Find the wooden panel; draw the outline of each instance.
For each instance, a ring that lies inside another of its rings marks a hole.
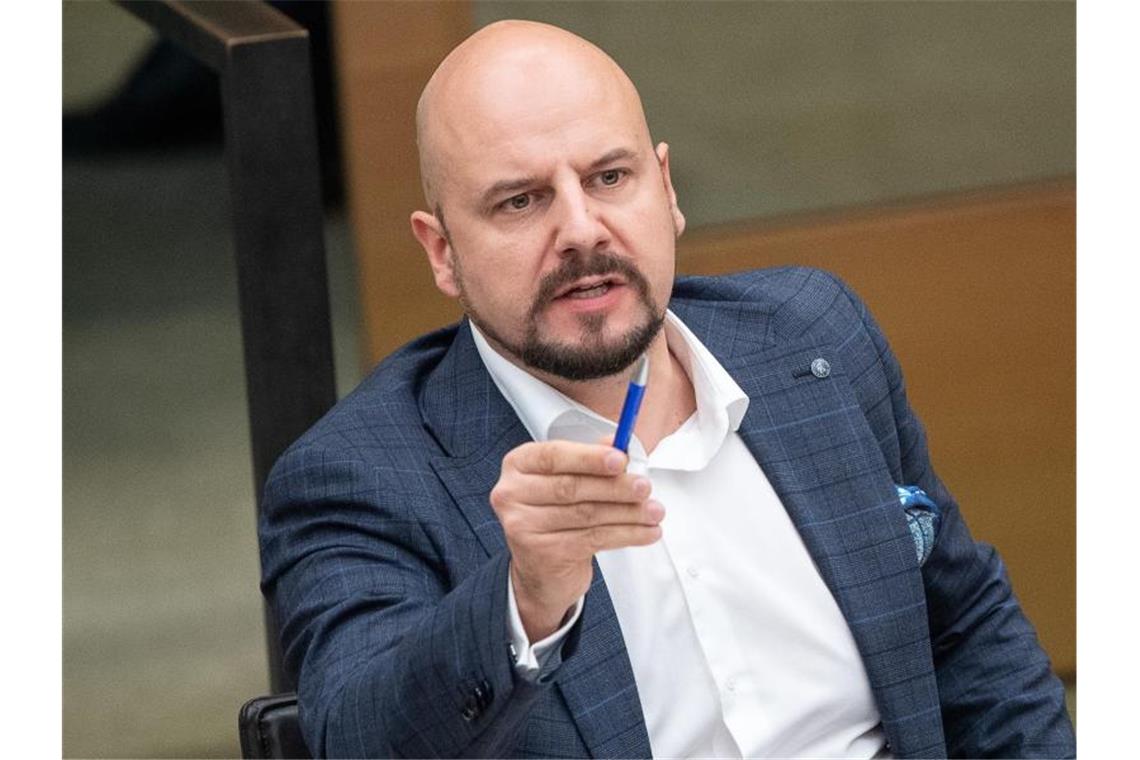
[[[408,340],[460,317],[459,307],[436,290],[424,254],[410,232],[409,214],[423,205],[413,116],[420,92],[439,63],[453,47],[473,31],[469,2],[337,2],[333,7],[339,94],[341,103],[347,190],[358,268],[363,320],[361,356],[366,369]]]
[[[679,249],[679,270],[693,274],[715,274],[771,265],[798,264],[825,268],[847,280],[867,302],[890,339],[906,373],[911,402],[926,424],[937,470],[958,499],[975,536],[1000,548],[1019,596],[1059,674],[1075,675],[1075,183],[1065,180],[1028,186],[982,191],[893,207],[809,215],[699,230],[683,239]]]

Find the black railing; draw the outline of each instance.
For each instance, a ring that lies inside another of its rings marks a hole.
[[[324,243],[319,157],[308,31],[262,2],[204,2],[165,0],[130,0],[119,4],[220,75],[222,104],[238,280],[256,501],[259,506],[268,470],[284,449],[332,406],[336,398]],[[277,693],[294,687],[283,669],[275,622],[265,607],[271,688]]]

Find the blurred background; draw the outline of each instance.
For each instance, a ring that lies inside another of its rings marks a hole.
[[[599,44],[625,68],[640,89],[654,138],[670,142],[674,183],[690,226],[678,253],[683,272],[717,272],[789,262],[827,267],[849,280],[875,310],[906,370],[912,402],[927,423],[936,464],[977,535],[1002,550],[1020,598],[1075,698],[1075,295],[1075,5],[1067,2],[527,3],[474,1],[445,3],[273,3],[311,32],[337,383],[342,395],[392,348],[458,314],[435,290],[406,222],[420,203],[412,118],[417,94],[445,52],[477,27],[501,18],[533,18],[561,25]],[[121,8],[95,0],[63,2],[64,755],[100,757],[237,756],[236,713],[243,701],[268,690],[234,252],[217,78]]]

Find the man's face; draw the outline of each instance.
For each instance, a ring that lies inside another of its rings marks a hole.
[[[675,238],[684,226],[669,180],[667,147],[652,148],[639,105],[613,76],[590,77],[571,67],[546,66],[532,59],[485,81],[467,103],[459,127],[440,130],[442,166],[436,217],[444,234],[436,256],[429,252],[439,288],[462,301],[467,314],[483,332],[518,362],[572,381],[611,375],[629,366],[648,346],[660,328],[674,278]]]

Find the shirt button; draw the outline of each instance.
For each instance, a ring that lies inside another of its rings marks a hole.
[[[700,572],[698,568],[694,565],[690,565],[687,569],[687,573],[690,577],[695,579],[699,578]]]
[[[731,692],[735,692],[737,687],[737,683],[735,678],[729,678],[726,682],[726,687],[727,691]]]

